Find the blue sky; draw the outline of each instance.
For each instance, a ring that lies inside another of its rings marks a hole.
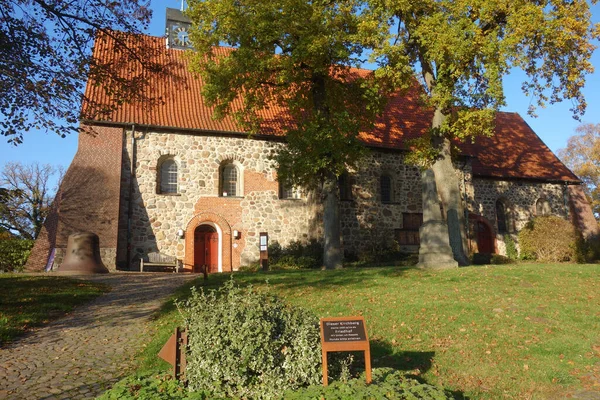
[[[573,135],[575,129],[580,123],[573,119],[570,110],[571,104],[567,102],[551,105],[544,109],[537,108],[538,117],[534,118],[527,115],[528,108],[532,100],[524,95],[520,90],[522,75],[517,72],[507,77],[505,81],[505,91],[507,99],[507,107],[503,110],[519,113],[555,154],[560,149],[565,147],[569,137]],[[6,143],[5,137],[0,137],[0,168],[8,161],[20,161],[24,163],[30,163],[35,161],[68,167],[77,149],[77,135],[72,135],[63,139],[52,133],[35,132],[26,134],[24,143],[16,147]],[[600,48],[594,54],[592,62],[596,69],[595,73],[588,76],[586,86],[584,91],[588,106],[582,121],[592,123],[600,123]],[[153,0],[154,13],[152,22],[149,28],[149,33],[156,36],[163,36],[165,29],[165,7],[179,8],[180,1],[176,0]],[[600,5],[592,6],[593,22],[600,23]]]

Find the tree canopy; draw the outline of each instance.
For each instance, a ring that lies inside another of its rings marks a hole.
[[[35,239],[40,231],[54,197],[55,191],[50,186],[49,179],[56,175],[62,175],[62,170],[47,164],[41,165],[37,163],[26,165],[16,162],[8,162],[0,173],[0,231],[10,232],[24,239]]]
[[[462,252],[465,247],[465,216],[456,173],[452,164],[452,145],[455,140],[473,140],[480,135],[493,134],[495,111],[505,105],[503,78],[515,68],[523,70],[527,79],[521,86],[525,94],[532,97],[532,106],[529,112],[533,114],[535,106],[543,106],[567,99],[573,103],[572,112],[576,118],[584,113],[586,105],[582,91],[586,75],[594,71],[590,60],[594,47],[591,42],[600,36],[600,27],[591,25],[589,5],[586,0],[540,0],[426,0],[420,1],[398,0],[369,0],[369,11],[390,22],[390,40],[374,52],[409,64],[422,85],[425,105],[435,111],[432,121],[430,137],[425,137],[416,145],[415,160],[424,165],[431,165],[435,173],[435,178],[447,218],[451,244],[457,261],[466,262]]]
[[[597,220],[600,219],[600,124],[585,123],[579,126],[576,130],[576,134],[569,138],[566,148],[560,150],[558,154],[561,159],[584,183],[584,189],[591,203],[593,212]]]
[[[452,162],[452,144],[457,140],[474,140],[477,136],[493,134],[495,111],[505,104],[503,78],[514,68],[522,69],[528,78],[521,88],[535,100],[531,104],[542,106],[566,99],[572,101],[574,117],[578,117],[586,110],[582,90],[586,75],[593,70],[590,60],[594,47],[590,42],[599,36],[600,29],[591,25],[589,5],[585,0],[508,1],[504,0],[362,0],[327,1],[291,0],[262,1],[256,0],[196,0],[190,2],[188,13],[194,25],[191,39],[198,52],[193,57],[193,64],[204,80],[204,96],[215,107],[217,118],[232,112],[232,104],[243,104],[235,114],[253,132],[261,123],[258,111],[281,105],[290,111],[292,123],[285,128],[287,146],[277,158],[280,174],[294,183],[320,183],[325,205],[325,246],[336,222],[327,225],[327,213],[338,206],[327,201],[336,190],[334,182],[344,169],[356,163],[362,153],[357,132],[369,128],[385,103],[392,88],[399,89],[414,84],[416,78],[421,83],[424,106],[434,111],[429,135],[413,144],[413,161],[432,168],[447,218],[451,244],[456,260],[465,264],[465,218],[457,175]],[[375,62],[377,69],[371,75],[351,69],[367,61]],[[215,51],[221,44],[232,48]]]
[[[190,0],[187,14],[195,25],[190,37],[197,51],[193,56],[193,64],[204,80],[203,96],[215,107],[217,118],[232,112],[250,132],[256,132],[262,121],[260,116],[263,111],[271,109],[284,109],[288,119],[279,128],[285,132],[287,144],[277,155],[279,178],[288,182],[319,189],[324,202],[325,245],[324,262],[327,267],[341,267],[341,250],[339,242],[338,188],[337,179],[344,170],[355,165],[363,150],[358,138],[359,131],[370,127],[385,103],[383,94],[389,87],[383,74],[371,74],[355,69],[368,58],[367,52],[377,40],[385,40],[387,31],[386,24],[363,12],[366,2],[358,0],[323,2],[288,0],[263,1],[259,0]],[[237,112],[232,111],[234,101],[243,105]],[[223,49],[221,45],[232,47]]]
[[[0,3],[0,134],[6,136],[9,142],[16,144],[22,142],[25,133],[32,129],[38,129],[55,132],[62,136],[76,130],[80,117],[80,106],[84,97],[85,84],[89,77],[100,83],[120,102],[142,95],[143,86],[140,81],[123,75],[112,65],[102,64],[93,59],[91,49],[97,32],[102,31],[116,39],[118,44],[116,51],[122,52],[124,59],[135,62],[140,68],[160,68],[155,64],[150,63],[146,53],[151,50],[126,44],[123,35],[115,30],[131,33],[141,32],[150,21],[151,12],[144,0],[99,1],[23,0],[7,0]]]

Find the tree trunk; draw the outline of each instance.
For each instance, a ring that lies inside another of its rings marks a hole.
[[[327,173],[322,186],[323,210],[324,236],[324,244],[323,263],[326,269],[337,269],[343,267],[342,261],[343,257],[340,236],[341,238],[340,225],[339,202],[339,192],[338,181],[334,173]]]
[[[441,135],[434,135],[433,139],[433,146],[440,151],[439,157],[433,164],[432,169],[434,172],[437,189],[441,199],[443,208],[445,212],[448,227],[449,241],[453,252],[454,258],[460,265],[468,265],[469,261],[465,250],[467,246],[466,237],[466,220],[460,191],[459,178],[452,162],[451,153],[451,144],[448,138]],[[432,126],[434,132],[438,132],[446,117],[441,110],[437,109],[433,117]]]

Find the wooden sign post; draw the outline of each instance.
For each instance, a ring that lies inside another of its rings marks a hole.
[[[185,356],[188,343],[188,337],[187,330],[177,327],[174,334],[170,337],[158,354],[158,356],[173,366],[173,375],[175,379],[182,380],[186,367],[186,358]]]
[[[370,347],[364,317],[360,316],[354,317],[339,317],[321,318],[320,323],[323,369],[323,385],[328,386],[327,352],[356,351],[364,351],[365,358],[366,380],[367,384],[371,383],[372,379],[371,372],[371,364]]]

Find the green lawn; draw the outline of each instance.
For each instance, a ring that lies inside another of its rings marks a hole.
[[[70,311],[76,306],[87,302],[109,289],[103,285],[61,277],[16,275],[10,274],[0,274],[0,346],[14,339],[34,327],[42,326],[52,320],[60,317]]]
[[[312,309],[318,316],[361,315],[365,317],[371,341],[373,367],[390,366],[415,374],[427,382],[438,384],[472,398],[561,398],[570,393],[600,384],[600,265],[563,264],[559,265],[522,264],[506,266],[472,267],[443,271],[426,271],[394,267],[351,269],[332,271],[306,271],[235,274],[235,281],[241,284],[265,285],[266,279],[271,289],[291,303]],[[166,364],[158,361],[155,356],[177,322],[177,312],[172,305],[166,305],[157,319],[155,339],[142,355],[140,369],[167,368]],[[216,287],[230,275],[211,275],[208,287]],[[180,299],[189,290],[185,288],[179,292]],[[195,281],[198,286],[203,286],[202,279]]]

